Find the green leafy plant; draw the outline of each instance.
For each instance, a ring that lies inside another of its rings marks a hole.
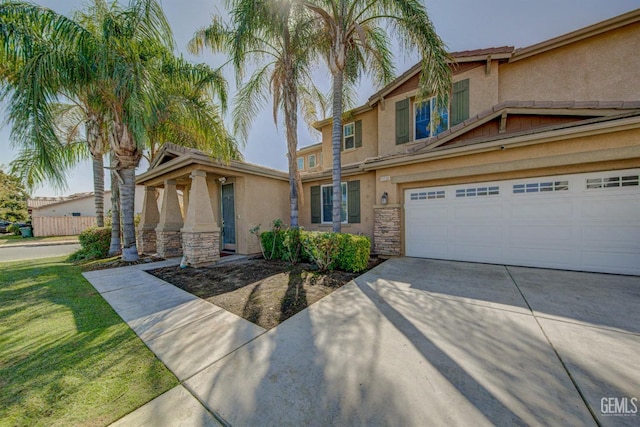
[[[106,258],[108,255],[111,237],[111,227],[92,227],[82,232],[79,236],[79,240],[82,248],[69,256],[69,261],[75,261],[95,259]]]
[[[338,233],[322,232],[306,232],[301,237],[300,241],[306,252],[314,263],[315,263],[320,271],[332,270],[339,255],[340,247]]]
[[[342,271],[357,272],[365,270],[367,268],[370,256],[371,246],[371,242],[367,236],[342,233],[338,233],[339,247],[339,255],[336,260],[336,267]]]
[[[19,236],[21,235],[20,228],[17,224],[11,224],[7,229],[8,232],[13,234],[14,235]]]

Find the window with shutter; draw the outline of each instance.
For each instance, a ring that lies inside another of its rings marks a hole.
[[[321,213],[320,186],[312,186],[310,191],[311,195],[311,199],[310,203],[311,207],[311,223],[321,223]]]
[[[469,118],[469,79],[466,79],[453,83],[453,89],[451,105],[451,125],[454,126]]]
[[[401,144],[409,142],[410,136],[410,121],[409,102],[409,98],[401,101],[396,102],[396,144]]]

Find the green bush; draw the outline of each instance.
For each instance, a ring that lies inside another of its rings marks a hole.
[[[336,261],[336,267],[340,270],[352,272],[359,272],[364,270],[367,268],[370,257],[371,245],[369,238],[365,236],[342,233],[338,233],[339,249],[339,254]]]
[[[367,237],[343,233],[309,231],[292,229],[284,230],[279,229],[260,233],[260,238],[265,258],[270,259],[284,260],[293,264],[300,261],[310,261],[315,263],[321,271],[337,269],[352,272],[359,272],[367,268],[370,256],[371,244]]]
[[[19,236],[21,235],[20,228],[17,224],[11,224],[7,229],[8,232],[13,234],[14,235]]]
[[[80,250],[70,255],[69,260],[74,261],[105,258],[108,256],[111,236],[111,227],[92,227],[82,232],[79,237],[81,248]]]

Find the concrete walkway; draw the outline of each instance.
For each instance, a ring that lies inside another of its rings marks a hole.
[[[640,414],[610,414],[602,399],[640,398],[640,371],[637,364],[640,351],[640,277],[633,277],[404,258],[389,260],[268,332],[142,272],[148,265],[90,273],[85,275],[167,366],[176,374],[183,384],[120,420],[117,425],[213,425],[219,421],[235,425],[595,425],[638,425]]]

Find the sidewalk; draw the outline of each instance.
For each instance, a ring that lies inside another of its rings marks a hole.
[[[265,332],[262,328],[149,274],[144,271],[180,264],[178,258],[160,262],[82,273],[85,277],[166,366],[173,372],[180,381],[179,385],[116,422],[115,426],[136,426],[143,425],[166,426],[216,426],[222,424],[182,385],[185,381]],[[219,263],[231,262],[243,258],[242,256],[230,256],[222,259]]]

